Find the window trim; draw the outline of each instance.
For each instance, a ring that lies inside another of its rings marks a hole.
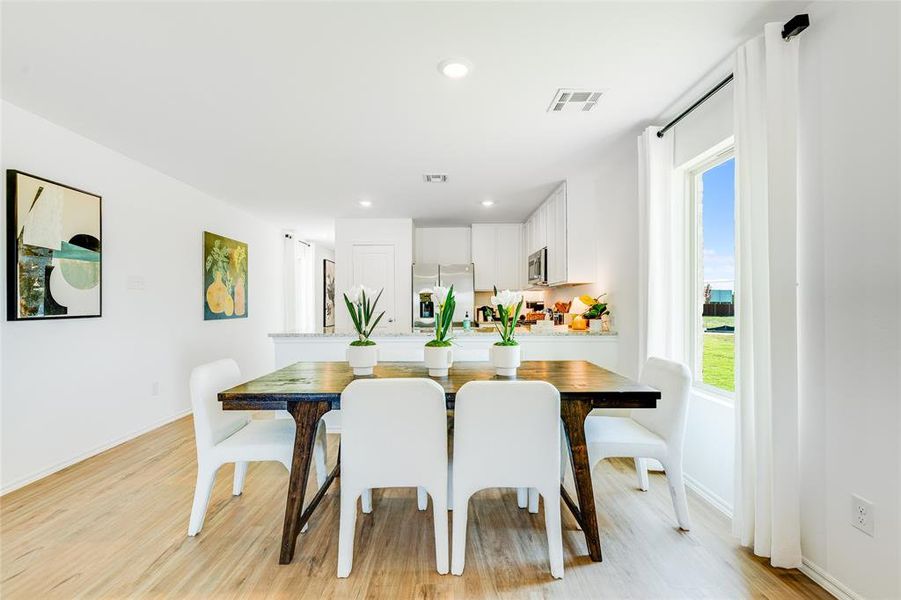
[[[703,222],[702,204],[699,200],[703,173],[730,160],[735,158],[734,137],[729,137],[692,160],[684,164],[680,169],[684,183],[685,195],[686,219],[688,246],[688,279],[686,305],[690,310],[686,317],[685,348],[693,378],[693,388],[703,395],[715,397],[730,405],[734,404],[736,392],[724,390],[703,382],[702,375],[703,345],[703,310],[697,310],[697,306],[703,307],[703,255],[701,251],[702,244]],[[737,247],[735,255],[738,262]],[[736,314],[736,331],[738,326]]]

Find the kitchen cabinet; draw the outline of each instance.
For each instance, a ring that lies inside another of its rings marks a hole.
[[[415,229],[414,242],[414,262],[421,264],[468,264],[472,262],[470,253],[471,243],[471,231],[469,227],[424,227]]]
[[[545,204],[547,208],[546,234],[547,248],[547,267],[548,285],[559,285],[567,282],[567,235],[566,184],[564,183],[552,194]]]
[[[527,259],[530,254],[538,251],[543,248],[547,247],[548,241],[549,205],[546,201],[534,212],[525,224],[526,232],[526,243],[524,251]]]
[[[475,269],[475,291],[492,291],[495,286],[499,289],[520,289],[524,286],[522,265],[526,261],[523,251],[523,225],[519,223],[510,223],[506,224],[473,224],[471,231],[471,254]]]
[[[597,238],[601,234],[597,217],[597,199],[594,194],[594,183],[589,177],[569,178],[559,185],[530,217],[525,225],[524,246],[524,262],[528,261],[528,255],[543,248],[547,248],[547,273],[549,286],[593,283],[596,279]]]

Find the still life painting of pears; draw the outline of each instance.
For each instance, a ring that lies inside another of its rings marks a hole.
[[[204,231],[204,320],[243,318],[247,316],[248,308],[248,260],[247,244]]]

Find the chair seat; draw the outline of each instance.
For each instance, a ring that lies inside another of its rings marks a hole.
[[[595,461],[608,457],[629,457],[656,458],[662,456],[666,453],[666,443],[662,438],[628,417],[595,416],[591,415],[585,419],[585,432],[589,453]]]
[[[218,444],[217,447],[226,450],[234,448],[249,449],[281,449],[286,448],[293,449],[296,426],[294,420],[282,419],[269,419],[265,420],[252,420],[244,427]]]

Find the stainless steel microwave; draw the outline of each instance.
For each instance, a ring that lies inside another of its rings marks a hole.
[[[543,248],[531,254],[528,259],[528,283],[531,285],[547,285],[547,249]]]

